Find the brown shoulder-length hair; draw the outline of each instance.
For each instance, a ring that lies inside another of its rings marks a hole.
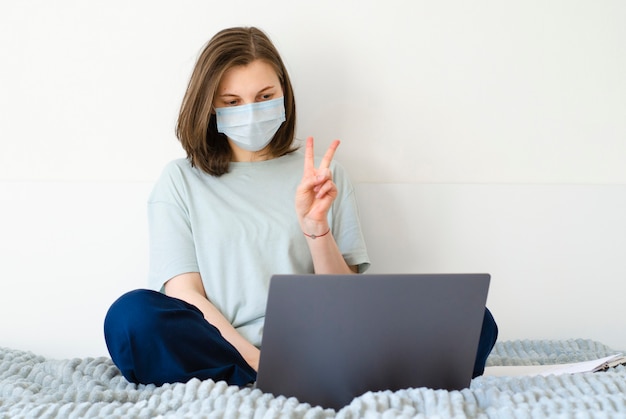
[[[206,44],[197,61],[183,99],[176,128],[176,135],[184,148],[192,165],[213,176],[220,176],[228,172],[232,152],[225,135],[217,132],[216,116],[213,107],[213,102],[220,80],[226,71],[235,66],[247,65],[256,60],[263,60],[273,67],[281,84],[284,95],[286,119],[270,142],[268,152],[273,157],[279,157],[297,150],[293,145],[296,119],[295,103],[292,85],[283,62],[277,50],[265,33],[254,27],[237,27],[221,30]]]

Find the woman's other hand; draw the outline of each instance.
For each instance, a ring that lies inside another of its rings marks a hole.
[[[340,141],[336,140],[333,141],[326,152],[318,168],[315,167],[314,156],[314,141],[312,137],[308,137],[306,144],[303,176],[301,182],[296,191],[295,203],[297,215],[302,229],[306,234],[319,236],[327,233],[329,229],[327,215],[329,209],[337,195],[337,188],[332,178],[332,174],[329,167]]]

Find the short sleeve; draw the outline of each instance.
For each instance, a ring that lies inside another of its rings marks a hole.
[[[358,267],[358,272],[363,273],[369,268],[370,262],[361,228],[356,197],[353,185],[345,173],[344,168],[335,162],[333,172],[334,180],[340,192],[338,199],[334,203],[332,209],[332,218],[331,222],[334,237],[343,256],[347,263]]]
[[[164,169],[163,173],[155,185],[149,199],[147,208],[149,233],[149,277],[148,282],[150,288],[159,291],[168,280],[175,276],[183,273],[199,271],[187,202],[184,178],[181,172],[175,164],[170,164]]]

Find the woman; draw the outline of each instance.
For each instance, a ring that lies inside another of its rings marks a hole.
[[[370,264],[360,227],[353,188],[343,169],[332,160],[340,141],[334,141],[316,166],[313,139],[308,137],[303,154],[294,145],[296,115],[293,89],[283,62],[268,37],[257,28],[232,28],[221,31],[210,40],[197,61],[181,107],[177,128],[177,135],[188,157],[167,164],[148,201],[150,236],[150,290],[135,290],[124,295],[111,306],[105,320],[105,337],[112,359],[129,381],[139,383],[185,382],[192,378],[222,380],[234,385],[245,385],[256,380],[269,278],[274,274],[302,273],[339,274],[364,272]],[[497,330],[491,316],[487,311],[474,375],[482,373],[486,359],[495,342]]]
[[[187,158],[169,163],[155,186],[148,203],[150,234],[150,290],[137,290],[126,294],[113,304],[105,321],[105,336],[112,359],[129,381],[140,383],[184,382],[192,378],[225,380],[231,384],[243,385],[255,381],[269,278],[278,273],[348,273],[366,271],[369,261],[359,223],[353,188],[341,167],[331,161],[339,142],[333,142],[317,167],[314,162],[313,138],[307,139],[304,157],[293,144],[296,118],[293,91],[286,69],[277,51],[265,34],[255,28],[232,28],[220,32],[211,39],[199,57],[180,110],[177,135],[187,153]]]

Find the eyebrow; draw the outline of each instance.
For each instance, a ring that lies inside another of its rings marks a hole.
[[[218,96],[222,98],[225,97],[240,97],[236,94],[232,93],[225,93]],[[273,84],[262,89],[258,92],[256,93],[258,94],[262,93],[268,90],[274,89],[275,87]]]

